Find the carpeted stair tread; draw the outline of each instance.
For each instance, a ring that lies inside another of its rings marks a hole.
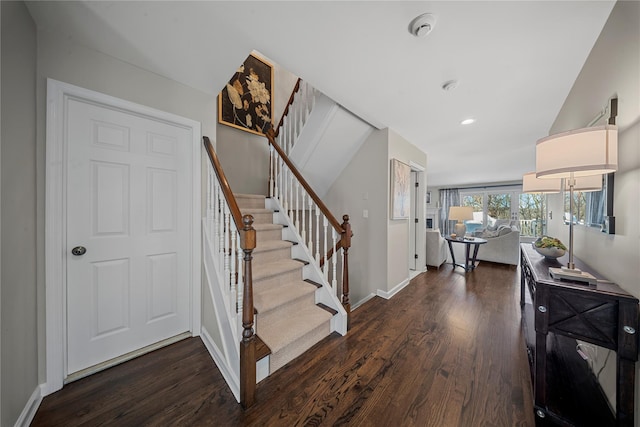
[[[236,201],[241,210],[245,209],[260,208],[264,208],[265,204],[266,196],[262,195],[240,194],[234,193],[234,197],[236,198]]]
[[[275,261],[269,263],[265,265],[258,265],[253,268],[253,278],[254,282],[258,281],[262,279],[271,277],[300,269],[303,267],[301,263],[297,261],[290,259],[285,259],[281,260]]]
[[[259,315],[263,315],[269,311],[289,303],[307,295],[312,294],[316,291],[315,287],[303,281],[293,281],[291,282],[285,282],[276,286],[270,287],[254,292],[254,305]]]
[[[325,322],[329,322],[332,316],[330,313],[314,305],[315,306],[305,307],[304,309],[285,317],[280,318],[265,328],[260,328],[260,337],[267,345],[271,349],[272,353],[276,353],[305,335],[311,331],[319,327]]]
[[[276,224],[260,223],[255,223],[254,222],[253,227],[256,231],[270,230],[281,229],[284,227],[280,224]]]

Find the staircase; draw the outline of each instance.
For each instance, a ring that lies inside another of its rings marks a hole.
[[[296,243],[282,239],[284,225],[274,224],[274,211],[265,207],[265,196],[236,194],[235,198],[243,215],[252,215],[254,219],[253,226],[257,234],[256,239],[257,245],[253,252],[253,287],[256,335],[266,344],[270,351],[268,366],[268,373],[272,373],[301,354],[331,333],[331,319],[337,311],[315,304],[315,294],[321,286],[309,280],[304,280],[304,271],[308,262],[292,258],[292,248]],[[265,374],[258,373],[258,381]]]
[[[333,332],[346,335],[350,310],[349,291],[348,255],[352,234],[348,215],[342,215],[342,223],[330,212],[284,151],[294,146],[313,106],[314,93],[299,81],[289,101],[278,130],[270,129],[265,133],[269,146],[269,196],[237,194],[233,193],[209,137],[202,137],[209,159],[206,210],[203,220],[203,248],[204,274],[209,292],[204,302],[210,301],[212,309],[206,312],[202,334],[204,343],[238,401],[247,409],[256,401],[256,384]]]

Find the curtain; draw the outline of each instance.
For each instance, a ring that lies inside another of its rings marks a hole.
[[[441,211],[440,213],[441,223],[440,231],[443,236],[450,235],[453,231],[454,224],[450,223],[452,222],[448,220],[449,206],[460,206],[459,190],[456,188],[452,189],[440,189],[439,192],[440,207]]]

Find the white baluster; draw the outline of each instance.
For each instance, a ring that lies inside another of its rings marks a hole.
[[[300,190],[300,184],[297,179],[296,182],[296,205],[295,220],[293,223],[298,231],[299,233],[300,227],[300,204],[298,203],[300,200],[298,194]]]
[[[223,256],[224,250],[224,211],[225,207],[223,203],[224,198],[223,197],[221,189],[218,193],[218,206],[219,210],[218,215],[219,215],[218,222],[218,248],[220,260],[220,266],[224,265],[224,260]]]
[[[307,247],[308,247],[310,251],[312,251],[314,246],[313,243],[313,220],[312,222],[313,216],[312,214],[313,210],[313,201],[311,197],[308,197],[308,228],[307,226],[308,234],[308,240]]]
[[[306,191],[302,191],[302,202],[301,207],[302,211],[301,228],[300,234],[303,242],[306,242],[306,219],[305,215],[306,205],[305,201],[306,199]]]
[[[337,253],[334,253],[332,257],[332,280],[331,285],[335,292],[337,288],[336,286],[337,284],[337,274],[336,270],[337,264]],[[332,247],[335,252],[337,236],[336,230],[333,227],[331,228],[332,232]]]
[[[293,173],[288,168],[288,180],[289,202],[289,215],[291,222],[295,224],[295,203],[294,190]]]
[[[319,269],[320,265],[320,239],[321,241],[320,232],[320,210],[318,205],[315,205],[316,230],[315,236],[316,240],[316,247],[315,256],[316,264]]]
[[[230,240],[229,232],[230,214],[228,207],[229,206],[225,206],[225,210],[224,217],[225,220],[223,252],[224,254],[224,267],[225,285],[226,289],[230,289],[230,265],[229,260],[230,256],[228,247]]]
[[[229,252],[230,274],[230,282],[232,295],[235,295],[236,291],[236,258],[235,256],[237,248],[237,239],[236,241],[237,232],[235,224],[235,221],[231,220],[231,226],[230,235],[231,239]]]
[[[269,144],[269,165],[270,169],[269,174],[269,197],[273,198],[274,196],[274,184],[275,174],[274,176],[275,171],[274,160],[275,162],[274,155],[274,151],[273,147]]]
[[[324,279],[328,281],[328,270],[329,262],[327,258],[326,260],[326,254],[328,250],[327,241],[327,233],[328,221],[327,217],[323,215],[323,225],[324,241],[323,256],[325,257],[325,261],[323,267],[323,273]]]
[[[293,125],[292,138],[292,147],[294,146],[297,141],[298,131],[298,130],[297,109],[294,108],[292,112],[292,121]]]

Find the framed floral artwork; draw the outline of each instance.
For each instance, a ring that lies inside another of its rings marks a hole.
[[[251,54],[238,69],[218,97],[218,121],[223,124],[263,136],[272,125],[272,96],[273,66],[266,61]]]
[[[396,159],[392,159],[391,168],[391,207],[392,215],[391,219],[395,220],[400,219],[408,219],[410,212],[410,166]]]

